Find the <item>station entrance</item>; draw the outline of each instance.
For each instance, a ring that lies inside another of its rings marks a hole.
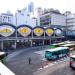
[[[31,41],[29,40],[17,40],[17,43],[16,48],[24,48],[32,46],[31,45]]]
[[[15,48],[15,41],[13,40],[2,40],[4,41],[0,41],[0,50],[2,50],[6,51],[11,50]]]
[[[44,41],[44,45],[50,45],[51,43],[50,39],[45,39]]]
[[[43,40],[41,39],[36,39],[32,40],[32,46],[43,46]]]

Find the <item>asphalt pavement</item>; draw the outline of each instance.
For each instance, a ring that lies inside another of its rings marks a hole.
[[[40,47],[35,47],[24,49],[18,50],[8,55],[7,61],[5,65],[9,68],[17,75],[75,75],[75,71],[71,70],[69,66],[69,60],[67,60],[68,58],[65,59],[64,57],[64,59],[53,62],[54,63],[48,62],[50,63],[46,65],[45,60],[43,60],[44,58],[44,52],[47,48],[47,46],[43,47],[44,46]],[[31,60],[31,64],[29,64],[28,60],[30,56]],[[43,64],[43,63],[45,63],[44,67]],[[75,52],[71,52],[74,53],[75,53]],[[64,61],[65,60],[67,61]]]
[[[50,66],[46,68],[39,70],[36,72],[34,72],[34,75],[75,75],[75,71],[70,68],[69,66],[69,62],[61,62],[63,63],[56,64],[52,66]]]
[[[8,55],[7,61],[5,65],[9,68],[17,75],[34,75],[34,71],[35,73],[39,68],[43,67],[42,66],[43,61],[40,59],[42,59],[41,55],[40,55],[34,52],[46,49],[47,46],[42,47],[44,46],[41,47],[35,47],[24,49],[22,51],[22,49],[18,51],[16,51]],[[31,64],[29,64],[29,60],[28,62],[29,56],[31,59]]]

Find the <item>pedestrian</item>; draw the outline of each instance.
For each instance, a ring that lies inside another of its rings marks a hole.
[[[30,65],[31,63],[31,58],[29,56],[28,61]]]

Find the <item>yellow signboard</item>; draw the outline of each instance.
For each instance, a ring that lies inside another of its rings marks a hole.
[[[18,32],[23,36],[27,36],[31,33],[31,29],[27,27],[22,27],[18,29]]]
[[[42,28],[35,28],[34,30],[34,34],[37,36],[39,36],[43,35],[44,31]]]
[[[6,25],[2,25],[1,27],[0,25],[0,34],[3,36],[7,37],[11,35],[15,32],[15,29],[11,26]]]
[[[9,33],[13,32],[9,29],[2,29],[4,30],[0,30],[0,33]]]
[[[46,29],[46,33],[49,37],[50,36],[54,33],[54,30],[50,28]]]
[[[29,31],[29,29],[27,28],[24,28],[20,29],[20,32],[23,33],[28,33]]]

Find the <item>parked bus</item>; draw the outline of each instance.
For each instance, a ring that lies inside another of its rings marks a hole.
[[[65,42],[61,42],[59,43],[52,44],[48,47],[51,49],[52,48],[60,47],[60,46],[65,44]]]
[[[69,55],[69,48],[67,47],[56,47],[58,48],[49,49],[46,51],[45,52],[45,58],[48,60],[55,60],[65,56]]]
[[[66,44],[61,46],[65,47],[69,47],[69,50],[75,50],[75,44]]]

